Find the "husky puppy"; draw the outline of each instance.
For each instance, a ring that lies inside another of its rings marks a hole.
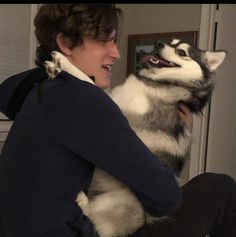
[[[212,51],[204,51],[179,40],[175,39],[168,43],[157,41],[154,46],[154,51],[150,54],[143,55],[141,62],[144,68],[136,75],[130,75],[123,85],[118,86],[111,91],[111,96],[121,109],[128,119],[129,123],[136,133],[149,148],[154,153],[159,157],[163,164],[173,169],[177,176],[179,176],[188,157],[191,141],[191,132],[180,119],[178,113],[180,103],[186,105],[192,113],[200,114],[210,97],[215,85],[215,81],[212,76],[213,72],[217,69],[224,60],[227,54],[226,50]]]
[[[159,157],[163,164],[173,169],[178,177],[188,156],[191,140],[191,133],[179,117],[179,103],[185,104],[194,113],[199,114],[210,97],[215,85],[212,75],[225,59],[227,52],[223,50],[217,51],[204,51],[190,45],[175,38],[172,42],[166,43],[158,41],[154,46],[154,51],[149,54],[145,54],[141,61],[143,68],[136,75],[131,74],[122,85],[116,87],[111,91],[110,96],[118,105],[127,118],[131,126],[140,138],[149,148],[154,153]],[[93,223],[98,233],[101,237],[109,237],[126,236],[131,234],[146,223],[150,224],[159,219],[151,216],[147,214],[133,193],[122,183],[101,169],[96,168],[92,182],[87,195],[87,197],[83,191],[78,194],[76,201],[82,210],[84,214],[88,216]],[[63,55],[58,52],[52,52],[52,62],[46,61],[45,66],[49,75],[52,79],[62,70],[66,71],[71,74],[78,77],[78,69],[69,62]]]

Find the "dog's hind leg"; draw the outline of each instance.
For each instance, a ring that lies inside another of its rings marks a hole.
[[[95,196],[95,198],[87,202],[84,194],[79,193],[77,200],[76,200],[78,204],[84,212],[89,218],[95,226],[96,230],[101,237],[113,237],[129,235],[133,233],[144,224],[145,220],[143,208],[134,195],[131,194],[129,190],[125,189],[120,191],[115,191],[104,193],[100,195]]]

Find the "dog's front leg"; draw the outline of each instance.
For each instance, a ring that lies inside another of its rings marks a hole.
[[[82,190],[77,196],[76,201],[78,205],[82,210],[84,215],[88,216],[89,214],[89,200],[85,193]]]

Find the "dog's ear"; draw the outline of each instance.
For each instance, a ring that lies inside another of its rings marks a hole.
[[[218,50],[220,51],[206,51],[204,56],[206,60],[207,64],[208,67],[211,72],[215,71],[223,62],[225,58],[227,55],[227,51],[223,50]]]

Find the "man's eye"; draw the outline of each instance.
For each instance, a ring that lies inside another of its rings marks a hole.
[[[185,51],[181,49],[177,49],[176,51],[178,55],[183,57],[188,55],[186,53]]]

